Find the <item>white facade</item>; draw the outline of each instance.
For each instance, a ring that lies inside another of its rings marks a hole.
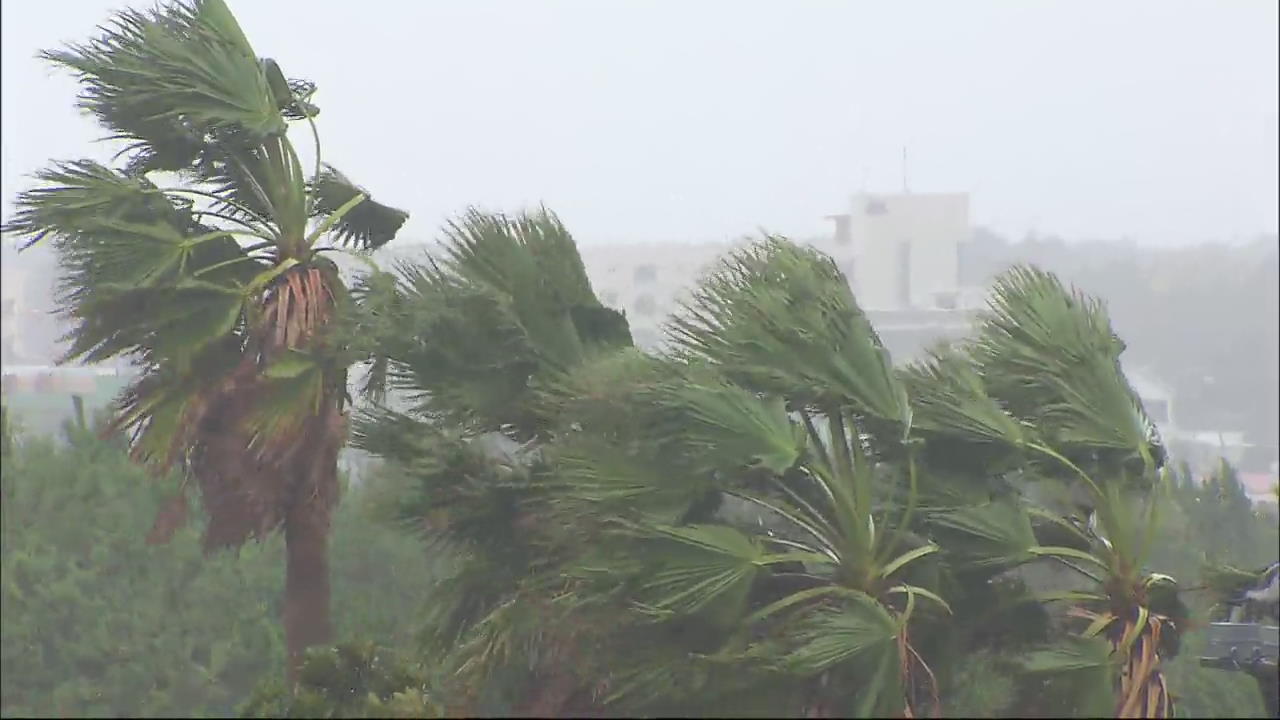
[[[1175,419],[1173,397],[1172,391],[1162,383],[1147,374],[1144,370],[1124,368],[1124,373],[1132,388],[1139,397],[1145,410],[1163,437],[1167,438],[1178,431]]]
[[[6,267],[0,285],[0,356],[6,364],[24,356],[21,340],[21,320],[25,309],[23,299],[23,275]]]
[[[848,212],[828,217],[836,223],[833,245],[829,251],[849,278],[861,305],[868,310],[951,309],[956,307],[959,290],[958,245],[969,237],[969,195],[962,193],[932,194],[874,194],[860,193],[851,197]]]
[[[662,342],[661,327],[705,273],[733,248],[733,244],[705,243],[699,244],[663,243],[658,244],[606,245],[579,245],[579,251],[596,295],[604,305],[622,311],[627,317],[634,340],[641,347],[652,350]]]
[[[968,289],[959,287],[958,245],[970,235],[968,194],[858,194],[851,198],[849,212],[830,218],[836,221],[836,234],[805,243],[831,256],[849,280],[857,299],[897,357],[909,357],[934,339],[966,333],[973,304]],[[735,242],[709,243],[581,244],[577,245],[596,295],[606,305],[625,313],[637,346],[656,350],[663,342],[662,327],[705,274],[732,250],[758,239],[758,235]],[[409,253],[399,246],[391,254],[412,258],[420,251]]]

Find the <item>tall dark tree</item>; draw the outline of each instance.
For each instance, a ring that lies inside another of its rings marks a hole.
[[[208,517],[206,548],[233,547],[282,527],[287,545],[284,621],[290,658],[330,637],[328,535],[336,491],[337,454],[344,441],[348,357],[329,331],[349,297],[335,264],[325,253],[346,246],[368,251],[392,240],[408,214],[378,203],[322,159],[311,82],[287,79],[274,59],[258,57],[223,0],[193,0],[116,15],[97,38],[41,57],[76,74],[82,89],[77,103],[124,146],[114,167],[87,160],[56,163],[38,174],[40,186],[20,194],[4,232],[55,246],[61,268],[59,308],[74,324],[65,361],[96,362],[123,355],[142,371],[119,400],[114,427],[130,433],[134,458],[161,470],[178,463],[199,488]],[[291,120],[309,126],[316,156],[309,173],[287,136]],[[162,541],[186,512],[186,483],[157,520],[153,538]]]

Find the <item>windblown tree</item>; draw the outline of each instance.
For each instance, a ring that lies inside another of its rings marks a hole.
[[[572,237],[556,217],[545,210],[508,217],[471,211],[446,228],[442,252],[433,257],[367,276],[359,289],[361,321],[350,331],[368,343],[369,362],[365,391],[375,402],[355,422],[354,445],[387,460],[405,496],[394,496],[393,512],[423,533],[432,554],[455,559],[453,572],[440,582],[433,597],[424,650],[452,680],[454,713],[553,715],[562,711],[576,684],[575,638],[586,626],[581,615],[556,623],[567,614],[549,603],[565,544],[577,539],[542,521],[538,478],[549,466],[541,451],[557,430],[555,406],[546,400],[546,388],[579,371],[584,364],[632,345],[625,318],[600,303],[592,290]]]
[[[77,103],[124,146],[113,167],[87,160],[57,163],[36,175],[41,185],[21,194],[4,232],[53,245],[60,263],[60,310],[73,324],[64,361],[132,360],[141,372],[119,400],[113,428],[129,433],[134,458],[160,471],[177,464],[198,487],[208,516],[205,549],[233,547],[282,527],[287,545],[284,622],[292,667],[305,647],[330,638],[328,536],[337,487],[337,454],[345,439],[348,353],[329,330],[349,299],[335,263],[324,253],[347,248],[370,251],[393,239],[408,214],[379,203],[322,160],[311,82],[288,79],[274,60],[257,56],[223,0],[195,0],[167,5],[149,12],[123,11],[92,41],[42,53],[44,59],[75,74],[83,87]],[[152,539],[163,541],[186,514],[187,481],[157,518]],[[286,134],[293,120],[307,123],[316,156],[309,174]]]
[[[744,691],[715,683],[712,668],[731,665],[765,688],[772,672],[821,683],[802,694],[809,712],[869,715],[937,710],[950,670],[994,642],[1021,654],[1021,669],[1069,688],[1076,712],[1167,718],[1173,707],[1160,659],[1175,652],[1185,613],[1172,578],[1146,569],[1155,530],[1163,453],[1151,423],[1118,367],[1121,349],[1100,303],[1065,289],[1052,275],[1020,267],[1001,278],[974,340],[897,374],[831,260],[772,238],[733,256],[699,287],[687,309],[670,327],[677,353],[659,382],[643,382],[624,414],[640,421],[638,432],[611,440],[606,426],[586,425],[580,442],[570,435],[560,458],[561,499],[590,501],[573,516],[603,518],[615,528],[594,542],[590,569],[608,568],[614,591],[662,621],[698,620],[726,630],[697,652],[709,666],[697,695],[707,701]],[[1033,634],[1002,627],[991,611],[1070,601],[1068,636],[1028,653]],[[1079,577],[1080,587],[1058,593],[1028,592],[1027,583],[1009,585],[1010,574],[1034,563],[1047,563]],[[670,684],[674,655],[645,670],[642,694],[654,699]],[[720,509],[645,504],[645,499],[670,501],[673,490],[691,502],[710,491]],[[1045,506],[1045,488],[1061,487],[1074,506]]]
[[[991,305],[966,353],[988,393],[1014,418],[1033,433],[1024,444],[1029,477],[1066,485],[1076,499],[1075,513],[1049,512],[1025,500],[1019,510],[988,514],[981,521],[964,512],[936,517],[940,524],[969,537],[975,556],[999,557],[1025,564],[1042,557],[1068,568],[1085,582],[1084,588],[1041,599],[1074,603],[1069,614],[1079,619],[1078,633],[1031,659],[1030,667],[1057,672],[1068,670],[1094,681],[1093,697],[1109,697],[1115,717],[1170,717],[1174,708],[1161,667],[1161,658],[1176,652],[1186,617],[1174,579],[1146,567],[1158,525],[1159,493],[1166,480],[1163,451],[1153,425],[1121,371],[1118,359],[1125,346],[1114,333],[1102,302],[1063,287],[1054,275],[1028,268],[1016,268],[996,281]],[[1034,546],[1027,531],[1035,516],[1048,523],[1061,545],[1049,548]]]
[[[432,289],[368,296],[388,329],[394,379],[420,402],[405,414],[377,413],[361,427],[361,446],[392,460],[413,491],[401,508],[407,518],[461,547],[455,597],[435,647],[472,688],[508,684],[518,707],[537,712],[750,713],[865,716],[936,713],[966,680],[966,664],[998,654],[1018,658],[998,671],[1021,669],[1028,707],[1048,676],[1072,712],[1163,716],[1172,710],[1159,667],[1160,654],[1173,651],[1181,612],[1171,580],[1142,568],[1154,521],[1149,501],[1162,455],[1151,427],[1115,363],[1120,350],[1099,304],[1064,290],[1051,275],[1021,269],[1004,278],[975,341],[896,370],[835,266],[820,254],[772,237],[731,256],[703,282],[670,328],[674,353],[650,357],[620,342],[566,353],[575,301],[539,302],[538,297],[581,297],[575,252],[482,230],[491,221],[476,215],[454,231],[445,264],[401,268],[401,287]],[[442,444],[440,426],[500,434],[537,447],[523,460],[499,460],[456,437]],[[1035,562],[1081,577],[1081,588],[1045,595],[1020,573]],[[1054,642],[1045,602],[1077,601],[1080,631]],[[512,281],[524,273],[538,257],[547,282]],[[1057,486],[1074,502],[1054,508],[1040,498]],[[558,664],[571,672],[521,671]]]

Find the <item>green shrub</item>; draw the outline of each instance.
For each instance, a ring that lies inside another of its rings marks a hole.
[[[261,684],[241,709],[242,717],[281,717],[296,718],[443,717],[442,710],[431,698],[425,673],[421,667],[407,664],[393,653],[368,642],[350,642],[335,647],[310,649],[299,674],[299,686],[296,693],[289,693],[283,682],[276,678]]]
[[[0,649],[0,714],[11,716],[231,716],[259,682],[283,673],[284,657],[279,607],[283,577],[283,550],[280,538],[246,546],[239,552],[202,557],[198,523],[181,529],[167,545],[149,546],[144,541],[158,507],[174,487],[173,479],[154,480],[128,460],[119,446],[97,440],[89,430],[67,426],[67,444],[47,438],[22,438],[3,454],[3,500],[0,504],[0,601],[3,607]],[[334,615],[336,636],[370,638],[394,647],[410,637],[428,585],[421,546],[412,539],[364,519],[362,496],[356,491],[345,498],[335,520],[333,563]]]

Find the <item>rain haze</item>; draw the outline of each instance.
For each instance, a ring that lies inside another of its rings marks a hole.
[[[318,82],[326,157],[413,214],[403,239],[431,239],[443,220],[470,204],[506,211],[546,202],[583,242],[724,240],[759,229],[803,237],[826,231],[824,219],[854,190],[898,191],[906,184],[911,190],[971,192],[974,223],[1015,238],[1046,231],[1068,239],[1125,238],[1158,245],[1247,239],[1277,230],[1277,3],[1260,0],[1127,2],[422,2],[273,2],[239,2],[233,6],[250,38],[291,72]],[[35,51],[85,37],[121,2],[68,1],[3,4],[3,176],[5,213],[22,178],[53,158],[79,157],[101,132],[69,105],[75,81],[34,59]]]
[[[1280,3],[1275,0],[450,0],[0,0],[0,717],[1280,717],[1280,71]]]

